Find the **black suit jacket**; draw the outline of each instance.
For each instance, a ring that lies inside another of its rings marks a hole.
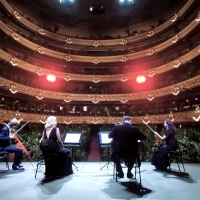
[[[4,125],[0,132],[0,147],[3,147],[10,146],[10,132],[9,127],[5,125],[5,127]]]
[[[141,133],[137,127],[132,125],[128,123],[124,123],[122,124],[116,125],[113,129],[108,135],[109,138],[113,138],[112,143],[113,152],[116,153],[137,153],[138,149],[138,140],[143,140],[147,137],[142,133]]]

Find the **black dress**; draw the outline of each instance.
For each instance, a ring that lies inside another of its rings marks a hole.
[[[157,169],[162,170],[166,170],[169,165],[168,154],[167,156],[168,151],[176,150],[175,149],[174,142],[175,136],[175,132],[176,131],[167,129],[164,134],[165,135],[167,136],[166,141],[166,145],[163,146],[157,149],[155,149],[151,160],[151,164],[155,166],[156,168]]]
[[[57,149],[56,147],[54,154],[55,152],[59,157],[59,168],[57,165],[56,174],[56,175],[65,176],[72,174],[73,174],[72,165],[72,161],[71,152],[67,149],[63,147],[59,147],[59,145],[57,143],[56,127],[53,127],[51,131],[49,137],[50,138],[47,138],[46,129],[44,131],[44,139],[50,139],[54,140],[57,145]],[[55,167],[55,161],[53,158],[51,164],[50,162],[47,168],[46,166],[46,175],[51,175],[52,171],[56,172],[55,171],[55,169],[51,169]]]

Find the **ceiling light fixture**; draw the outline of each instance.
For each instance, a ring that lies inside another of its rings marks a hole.
[[[151,122],[150,121],[148,114],[146,114],[146,116],[142,119],[143,123],[147,124]]]
[[[99,78],[96,76],[95,76],[92,81],[95,83],[96,83],[100,82]]]
[[[178,39],[178,35],[175,35],[172,40],[172,43],[176,43],[177,42],[179,38]]]
[[[40,76],[44,75],[43,74],[42,70],[39,68],[37,68],[36,73]]]
[[[39,121],[43,124],[47,123],[46,122],[46,117],[45,116],[41,116]]]
[[[147,34],[148,37],[150,37],[154,35],[154,31],[149,31]]]
[[[91,101],[95,104],[99,103],[98,97],[95,97],[93,101]]]
[[[149,94],[147,98],[150,102],[151,101],[154,99],[154,94]]]
[[[66,61],[72,61],[72,58],[70,56],[66,55],[65,58]]]
[[[200,13],[199,11],[197,18],[196,17],[196,22],[199,22],[200,20]]]
[[[14,57],[10,59],[10,62],[13,66],[17,66],[17,63]]]
[[[173,66],[175,67],[173,68],[178,68],[179,67],[181,63],[180,64],[180,60],[177,60],[175,61]]]
[[[67,81],[70,81],[71,79],[72,78],[68,75],[65,75],[64,79]]]
[[[95,64],[97,64],[101,61],[97,58],[95,58],[91,61]]]
[[[178,95],[180,91],[179,86],[175,86],[172,93],[174,94],[172,95]]]
[[[16,86],[15,85],[11,85],[9,90],[14,94],[17,93]]]
[[[38,28],[38,33],[42,34],[40,35],[45,35],[45,34],[44,30],[40,28],[39,30]]]
[[[125,103],[129,100],[125,97],[125,95],[121,98],[120,102]]]
[[[72,123],[72,120],[68,117],[64,119],[64,123],[68,124]]]
[[[68,103],[71,102],[71,97],[67,96],[65,96],[64,99],[64,101]]]
[[[12,33],[12,35],[11,35],[13,39],[18,41],[19,39],[19,35],[16,33]]]
[[[122,62],[126,62],[128,60],[126,56],[124,56],[119,60]]]
[[[175,22],[177,20],[178,16],[178,14],[174,14],[171,20],[173,22]]]
[[[39,92],[36,94],[36,98],[39,100],[42,100],[43,98],[42,94]]]
[[[153,48],[152,48],[148,50],[147,55],[153,55],[154,53],[154,52]]]
[[[71,44],[72,42],[71,38],[66,38],[65,41],[67,44]]]
[[[148,75],[149,77],[153,77],[155,74],[156,73],[152,70],[151,70]]]
[[[200,119],[200,110],[199,106],[197,106],[192,117],[195,121],[199,121]]]
[[[127,39],[123,38],[120,42],[120,44],[125,45],[127,43]]]
[[[122,82],[126,82],[128,79],[126,75],[124,75],[121,79]]]
[[[94,41],[93,44],[93,46],[98,47],[100,45],[99,41]]]
[[[44,54],[45,52],[40,45],[37,49],[37,50],[40,54]]]
[[[94,117],[93,118],[91,121],[92,123],[96,124],[100,122],[100,120],[98,118]]]
[[[20,16],[18,12],[16,11],[13,12],[13,13],[16,18],[19,19],[20,19]]]

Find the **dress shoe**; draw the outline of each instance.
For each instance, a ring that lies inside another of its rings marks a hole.
[[[23,168],[23,165],[19,165],[21,164],[17,165],[19,168]]]
[[[122,178],[124,178],[124,173],[123,172],[119,173],[118,171],[117,176],[117,177]]]
[[[12,169],[15,170],[23,170],[25,169],[21,167],[21,168],[16,165],[12,165]]]
[[[130,172],[127,173],[127,178],[132,178],[133,176],[134,175]]]

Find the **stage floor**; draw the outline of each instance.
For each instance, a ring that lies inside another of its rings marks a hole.
[[[35,178],[36,162],[33,162],[33,167],[30,162],[23,162],[25,170],[21,172],[10,170],[8,171],[4,162],[0,162],[0,199],[3,200],[47,200],[45,199],[56,200],[106,200],[111,199],[124,200],[139,199],[144,198],[150,200],[197,200],[200,196],[200,164],[185,163],[186,173],[178,173],[176,164],[172,164],[172,171],[167,172],[155,171],[153,166],[148,162],[142,162],[141,170],[142,182],[142,186],[138,185],[136,180],[127,178],[119,179],[120,183],[116,183],[113,177],[113,165],[110,164],[103,167],[107,162],[74,162],[78,167],[78,172],[74,167],[74,174],[67,177],[54,180],[50,179],[43,183],[41,183],[44,177],[44,166],[39,169],[36,180]],[[10,163],[10,168],[12,167],[12,163]],[[126,169],[124,169],[125,174],[126,176]]]

